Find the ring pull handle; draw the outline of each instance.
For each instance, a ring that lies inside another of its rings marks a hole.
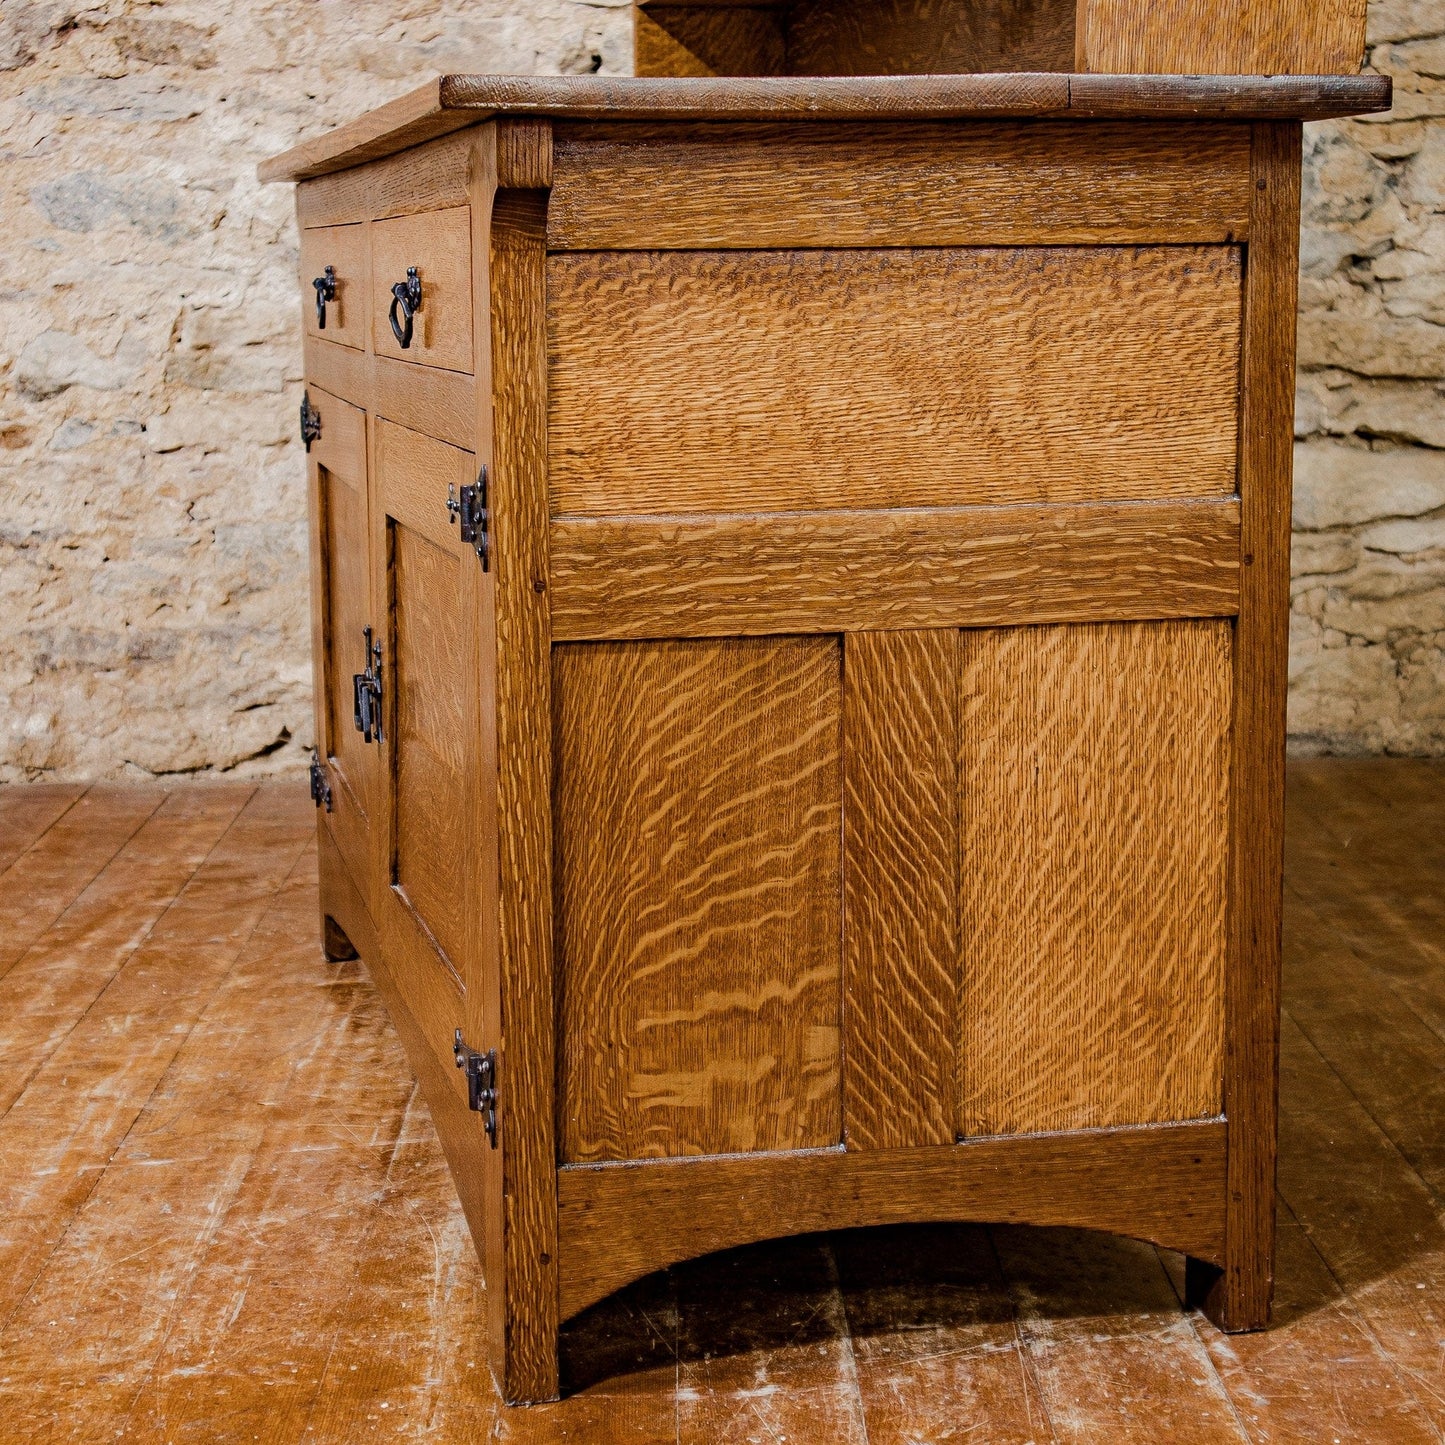
[[[312,283],[316,293],[315,303],[318,329],[324,330],[326,326],[326,311],[327,303],[336,300],[336,276],[334,266],[327,265],[322,276],[314,278]]]
[[[408,267],[406,281],[394,283],[391,288],[392,300],[389,312],[390,327],[401,349],[410,349],[413,337],[413,319],[422,302],[422,285],[415,267]]]

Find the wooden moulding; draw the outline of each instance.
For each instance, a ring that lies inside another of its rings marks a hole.
[[[406,149],[483,119],[508,116],[587,120],[770,120],[794,117],[829,119],[944,119],[1065,116],[1129,118],[1318,119],[1389,109],[1391,80],[1376,76],[1083,76],[1041,72],[986,75],[714,78],[442,76],[381,108],[262,163],[257,172],[262,181],[298,181],[344,170]]]
[[[1227,500],[686,517],[554,518],[550,546],[553,637],[558,641],[1007,625],[1043,622],[1225,616],[1236,612],[1239,588],[1239,504]]]
[[[858,1226],[953,1220],[1094,1228],[1148,1240],[1213,1263],[1223,1258],[1226,1127],[1221,1119],[1188,1123],[970,1140],[950,1146],[854,1151],[837,1148],[778,1155],[737,1155],[562,1167],[558,1175],[560,1316],[566,1319],[637,1277],[680,1260],[766,1238]]]

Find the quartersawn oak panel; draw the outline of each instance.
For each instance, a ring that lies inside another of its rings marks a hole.
[[[801,1149],[840,1142],[840,673],[838,639],[829,637],[557,646],[553,655],[557,968],[559,981],[558,1134],[563,1161]]]
[[[953,1143],[956,1095],[955,1054],[958,1008],[957,871],[957,636],[949,630],[849,634],[844,640],[844,1107],[845,1142],[850,1149]]]
[[[465,752],[468,725],[464,695],[455,680],[467,657],[461,620],[453,600],[461,591],[460,560],[419,532],[393,519],[390,526],[390,568],[392,576],[395,708],[395,885],[402,889],[415,913],[433,936],[443,958],[454,971],[465,954],[466,923],[461,911],[464,896],[454,877],[471,839],[458,798],[466,777]]]
[[[1101,74],[1270,75],[1356,75],[1365,55],[1367,0],[1275,0],[1271,3],[1225,5],[1209,0],[1078,0],[1076,70]]]
[[[634,253],[561,253],[548,259],[549,455],[553,512],[597,514],[965,505],[973,503],[1229,495],[1235,486],[1241,263],[1237,247]]]
[[[554,517],[550,545],[552,629],[557,640],[885,630],[1053,622],[1231,615],[1239,606],[1239,501],[1126,502],[1078,505],[644,517]]]
[[[1222,1111],[1223,969],[1226,951],[1232,623],[1225,621],[1173,621],[991,630],[960,633],[960,899],[962,979],[959,1123],[963,1135],[1013,1134],[1216,1116]]]
[[[1100,122],[1089,129],[1064,122],[995,121],[959,126],[900,122],[859,137],[840,124],[582,125],[559,127],[554,151],[555,179],[548,215],[548,246],[554,250],[748,248],[1224,242],[1246,237],[1250,204],[1250,134],[1248,125],[1199,123],[1183,133],[1177,126]]]

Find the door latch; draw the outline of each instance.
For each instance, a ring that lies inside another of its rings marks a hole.
[[[483,464],[475,484],[463,486],[458,493],[454,485],[449,485],[446,505],[449,523],[459,524],[461,541],[472,545],[480,561],[484,572],[489,571],[489,539],[488,474],[487,467]]]
[[[373,640],[372,627],[363,628],[366,666],[362,673],[353,675],[354,705],[354,726],[362,733],[364,742],[382,742],[382,651],[380,643]]]
[[[464,1043],[461,1028],[456,1028],[453,1047],[456,1066],[465,1070],[468,1089],[468,1103],[471,1110],[482,1114],[484,1128],[492,1148],[497,1148],[497,1080],[495,1051],[480,1053],[471,1049]]]
[[[334,267],[327,264],[322,275],[313,279],[312,284],[316,293],[316,316],[318,329],[326,329],[327,303],[335,301],[337,296],[336,275]]]
[[[300,434],[308,454],[313,443],[321,437],[321,416],[318,410],[312,406],[309,400],[309,392],[304,392],[300,407]]]
[[[331,813],[333,808],[331,787],[324,768],[319,759],[317,751],[313,749],[309,766],[310,792],[313,803],[319,807],[323,806],[326,812]]]

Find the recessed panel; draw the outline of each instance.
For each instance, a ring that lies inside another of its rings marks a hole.
[[[403,890],[413,910],[450,964],[461,957],[465,939],[462,905],[467,892],[458,881],[459,870],[469,867],[466,798],[465,632],[455,600],[459,592],[458,557],[413,529],[392,521],[391,552],[395,686],[395,883]]]
[[[1226,941],[1228,790],[1232,622],[1224,620],[1087,625],[961,632],[959,776],[961,1010],[959,1128],[964,1136],[1049,1131],[1208,1117],[1222,1110],[1223,981]]]
[[[1061,247],[570,253],[549,257],[549,457],[552,511],[562,514],[749,512],[1225,496],[1235,491],[1241,258],[1233,246]]]
[[[563,1161],[796,1149],[840,1142],[840,650],[836,637],[565,645],[554,649],[556,912],[559,1003],[559,1140]]]

